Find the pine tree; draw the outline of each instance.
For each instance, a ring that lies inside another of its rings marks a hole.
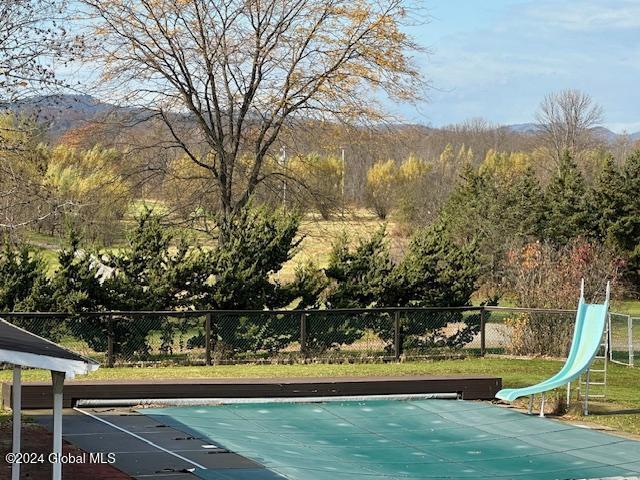
[[[325,273],[329,283],[325,298],[325,304],[328,309],[343,308],[361,308],[385,306],[387,301],[389,291],[394,289],[389,282],[394,267],[390,257],[388,242],[385,235],[385,227],[382,227],[368,239],[361,239],[355,248],[351,249],[348,237],[344,235],[334,244]],[[385,315],[351,315],[331,314],[309,322],[307,329],[309,345],[316,351],[322,351],[329,348],[352,343],[363,337],[367,327],[375,329],[377,324],[389,325],[389,317]]]
[[[161,224],[160,218],[148,209],[137,220],[135,227],[128,232],[126,245],[111,254],[88,254],[80,251],[78,240],[72,238],[71,248],[61,253],[61,278],[55,281],[59,291],[56,296],[62,307],[69,311],[81,312],[101,306],[108,310],[131,311],[135,310],[146,311],[169,310],[185,305],[181,294],[190,288],[187,283],[190,276],[186,269],[190,264],[191,250],[186,240]],[[113,328],[115,353],[146,355],[149,349],[148,336],[151,331],[162,330],[163,349],[170,350],[174,325],[162,316],[152,315],[133,321],[121,317],[110,326],[105,319],[94,317],[70,324],[75,333],[97,351],[105,351],[107,346],[107,328]],[[96,277],[99,268],[111,272],[98,281]]]
[[[37,311],[44,312],[52,310],[52,292],[51,283],[47,275],[47,266],[41,255],[25,244],[16,247],[7,241],[0,252],[0,311]],[[43,319],[26,319],[12,319],[13,323],[34,333],[53,340],[59,339],[65,329],[62,322]]]
[[[405,255],[394,271],[393,277],[395,304],[403,306],[457,306],[469,304],[471,295],[475,290],[480,271],[477,253],[477,244],[473,241],[459,245],[450,238],[442,224],[437,223],[430,227],[417,231],[412,238]]]
[[[219,243],[212,249],[194,260],[192,266],[185,268],[193,274],[190,282],[191,302],[197,309],[234,310],[260,310],[286,307],[298,297],[304,302],[315,303],[308,292],[301,292],[300,288],[318,289],[317,278],[300,278],[303,273],[299,273],[293,286],[285,286],[273,278],[295,254],[302,239],[298,235],[300,218],[295,215],[287,215],[280,211],[270,211],[265,208],[254,208],[250,205],[239,212],[228,227],[228,239],[223,243]],[[216,347],[231,354],[250,351],[255,352],[262,350],[275,352],[285,347],[297,339],[299,334],[299,319],[293,317],[279,318],[269,315],[262,317],[254,315],[247,318],[215,316]]]
[[[361,241],[352,252],[348,239],[344,234],[333,247],[328,267],[324,270],[331,284],[326,299],[327,308],[365,308],[379,306],[384,306],[384,298],[388,289],[388,283],[393,267],[385,234],[385,227],[381,227],[371,238]]]
[[[388,288],[385,295],[387,305],[419,307],[430,306],[457,306],[469,304],[481,271],[476,242],[470,241],[460,246],[452,240],[442,224],[437,223],[432,226],[416,231],[412,237],[407,251],[400,263],[396,265],[386,284]],[[460,342],[468,342],[478,330],[480,322],[467,322],[463,332],[453,337],[448,336],[442,329],[449,323],[463,321],[459,311],[435,316],[425,312],[420,314],[415,313],[401,318],[403,348],[431,348],[437,345],[461,346]],[[393,323],[389,317],[377,317],[369,325],[390,346],[394,337]]]
[[[624,192],[625,180],[621,172],[615,164],[612,156],[608,155],[605,159],[589,193],[590,212],[592,212],[592,218],[591,222],[595,229],[598,239],[602,242],[616,243],[615,239],[611,237],[612,233],[612,226],[624,215],[625,203]]]
[[[586,203],[586,191],[584,179],[575,162],[567,151],[560,160],[558,172],[549,185],[545,193],[545,202],[547,210],[547,220],[545,230],[545,236],[550,242],[560,245],[568,244],[572,239],[589,233],[589,216]]]
[[[499,208],[502,213],[504,221],[505,238],[513,238],[519,241],[523,241],[542,238],[544,227],[544,197],[542,189],[533,169],[527,168],[507,185],[505,185]]]
[[[467,164],[462,168],[461,179],[438,216],[438,220],[454,238],[461,241],[470,240],[477,236],[478,226],[482,223],[486,222],[488,213],[487,208],[487,198],[496,198],[488,175],[484,172],[480,172]]]
[[[239,212],[231,226],[229,239],[223,244],[219,243],[203,257],[204,274],[214,281],[201,283],[201,292],[197,294],[196,307],[228,310],[277,308],[286,305],[290,299],[279,298],[279,284],[271,279],[272,275],[280,271],[285,263],[294,256],[302,240],[298,235],[300,218],[295,215],[287,215],[279,211],[270,211],[265,208],[255,208],[251,206]]]
[[[627,277],[634,284],[636,291],[640,286],[640,149],[627,156],[622,173],[621,203],[622,207],[621,213],[609,229],[610,237],[620,251],[621,250],[627,259]]]
[[[45,311],[50,310],[50,283],[47,276],[47,267],[41,255],[26,244],[15,246],[6,241],[0,254],[0,311]]]
[[[52,281],[54,302],[56,311],[75,313],[102,310],[104,301],[99,275],[99,263],[96,257],[81,248],[81,238],[75,230],[70,230],[68,241],[68,247],[61,250],[58,255],[59,268],[57,269]]]

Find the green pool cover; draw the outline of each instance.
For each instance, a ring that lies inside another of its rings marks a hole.
[[[640,442],[568,425],[557,421],[530,416],[485,403],[449,400],[389,401],[388,400],[292,404],[278,403],[148,409],[141,410],[166,424],[207,437],[214,443],[268,467],[260,473],[238,470],[200,470],[195,473],[203,479],[228,480],[253,479],[329,480],[476,479],[502,478],[527,479],[568,479],[612,477],[636,477],[640,475]]]

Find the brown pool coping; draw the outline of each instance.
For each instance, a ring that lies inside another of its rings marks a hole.
[[[88,399],[105,400],[140,399],[219,398],[266,398],[332,396],[455,393],[468,400],[491,400],[502,387],[502,378],[489,376],[389,376],[383,377],[315,377],[293,378],[236,378],[88,381],[72,381],[65,383],[63,407],[72,408],[78,400]],[[23,383],[22,390],[22,409],[43,409],[52,408],[52,388],[50,382]],[[2,383],[2,404],[11,407],[11,383]]]

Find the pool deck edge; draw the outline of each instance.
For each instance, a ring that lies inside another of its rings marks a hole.
[[[74,407],[76,400],[87,399],[109,400],[124,399],[215,398],[268,398],[328,396],[457,393],[467,400],[491,400],[502,387],[502,378],[486,376],[397,376],[393,377],[316,377],[294,378],[238,378],[143,380],[93,381],[74,381],[64,384],[64,408]],[[44,409],[52,407],[52,390],[50,384],[43,382],[23,384],[22,401],[23,409]],[[2,387],[2,403],[6,406],[11,406],[11,385],[4,383]]]

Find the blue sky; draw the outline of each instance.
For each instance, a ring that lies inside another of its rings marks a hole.
[[[424,0],[424,6],[430,18],[426,24],[410,28],[410,33],[431,52],[416,59],[432,87],[428,93],[429,100],[415,108],[405,107],[401,112],[406,119],[435,126],[459,122],[469,118],[482,117],[497,124],[532,122],[538,104],[545,94],[567,88],[575,88],[590,94],[604,109],[606,126],[617,132],[640,130],[640,0]]]

